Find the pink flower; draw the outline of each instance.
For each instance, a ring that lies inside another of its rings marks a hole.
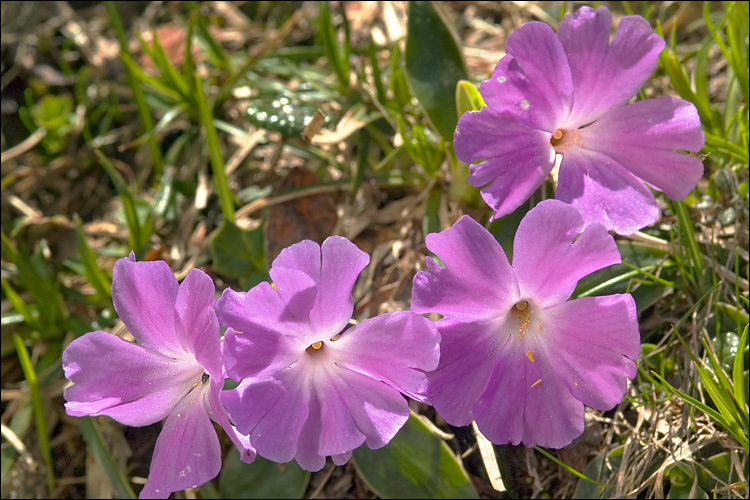
[[[72,416],[107,415],[125,425],[143,426],[167,419],[157,440],[147,482],[140,494],[141,498],[167,498],[172,492],[198,486],[215,477],[221,468],[220,444],[211,420],[220,424],[240,450],[242,460],[249,463],[256,457],[249,440],[234,429],[220,403],[219,395],[224,383],[219,325],[214,312],[215,288],[211,278],[201,271],[193,268],[180,286],[165,261],[136,262],[132,253],[131,258],[118,260],[114,267],[112,293],[115,309],[138,343],[131,343],[103,331],[90,332],[72,342],[62,354],[65,377],[75,384],[65,389],[66,411]]]
[[[565,446],[584,431],[584,404],[600,410],[610,409],[623,399],[628,379],[636,375],[635,361],[641,350],[635,303],[629,294],[569,299],[580,277],[621,261],[615,242],[599,222],[584,227],[584,221],[576,209],[557,200],[547,200],[533,208],[520,223],[514,242],[512,267],[492,234],[466,215],[446,231],[426,236],[427,247],[440,259],[444,267],[427,257],[428,272],[419,271],[413,280],[412,311],[419,313],[437,312],[445,317],[435,323],[441,335],[440,362],[436,370],[428,374],[425,389],[438,413],[451,425],[464,426],[475,420],[482,433],[493,443],[536,445],[557,448]]]
[[[675,199],[684,199],[703,175],[702,160],[681,151],[699,152],[705,142],[696,108],[691,103],[667,96],[625,105],[638,91],[654,70],[664,42],[641,16],[625,16],[610,44],[611,16],[606,7],[583,7],[563,19],[556,35],[546,23],[529,22],[511,34],[506,43],[506,56],[499,61],[491,78],[481,83],[481,92],[487,106],[478,111],[463,114],[457,126],[453,141],[457,157],[467,163],[484,160],[470,167],[469,183],[481,189],[482,197],[495,212],[494,218],[509,214],[530,197],[553,170],[557,156],[561,156],[556,198],[577,207],[587,223],[597,221],[620,234],[630,234],[654,222],[659,214],[655,198],[644,182]]]
[[[284,249],[274,261],[270,273],[274,285],[262,283],[243,294],[227,289],[217,303],[217,314],[222,325],[229,327],[226,333],[225,362],[228,375],[241,382],[237,388],[223,393],[222,399],[234,423],[241,432],[248,433],[260,455],[280,463],[296,459],[302,468],[312,471],[320,470],[330,455],[337,466],[346,463],[354,450],[365,442],[373,450],[388,443],[408,419],[409,407],[402,393],[421,399],[418,392],[427,372],[437,367],[439,335],[431,321],[409,311],[384,314],[347,328],[353,312],[352,288],[358,275],[369,261],[369,256],[344,237],[327,238],[322,245],[306,240]]]

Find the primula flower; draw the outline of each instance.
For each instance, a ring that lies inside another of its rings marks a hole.
[[[219,440],[211,420],[221,425],[241,452],[242,460],[249,463],[255,459],[255,452],[246,436],[240,435],[231,425],[218,397],[224,382],[219,326],[214,310],[216,298],[214,284],[209,276],[197,269],[191,270],[180,286],[165,261],[136,262],[132,253],[129,259],[118,259],[113,270],[112,296],[115,310],[138,344],[127,341],[103,331],[90,332],[75,340],[67,347],[62,356],[65,377],[75,383],[64,391],[66,411],[73,416],[106,415],[127,426],[145,426],[167,418],[155,446],[148,479],[140,494],[141,498],[166,498],[173,492],[200,485],[215,477],[221,469],[221,452]]]
[[[610,44],[611,15],[605,6],[595,10],[586,6],[563,18],[556,35],[548,25],[538,22],[529,22],[508,36],[505,56],[500,60],[490,78],[482,83],[480,89],[487,106],[462,116],[456,128],[454,143],[457,157],[467,163],[485,160],[470,167],[469,183],[481,189],[482,197],[495,212],[494,218],[509,214],[531,196],[553,170],[556,159],[560,160],[556,198],[577,207],[587,222],[598,221],[620,234],[630,234],[654,222],[658,216],[658,208],[654,197],[643,181],[674,199],[684,199],[704,173],[701,159],[679,151],[699,152],[705,142],[696,108],[689,102],[669,96],[626,104],[637,92],[654,70],[665,43],[641,16],[625,16]]]
[[[437,312],[445,317],[436,322],[441,338],[440,366],[427,376],[424,389],[436,410],[450,425],[463,426],[475,420],[479,429],[493,443],[561,448],[584,432],[584,404],[600,410],[610,409],[623,399],[628,379],[634,377],[641,344],[634,301],[629,294],[569,299],[579,279],[591,272],[621,261],[615,242],[600,223],[586,225],[576,209],[557,200],[547,200],[528,212],[518,227],[513,248],[513,266],[509,265],[503,250],[489,232],[468,216],[464,216],[449,229],[426,237],[427,247],[444,263],[444,268],[428,257],[426,263],[429,272],[419,271],[413,280],[412,311],[419,313]]]
[[[295,458],[302,468],[311,471],[321,470],[330,455],[337,466],[346,463],[354,450],[365,442],[373,450],[388,443],[407,420],[409,413],[407,401],[401,393],[420,399],[419,390],[427,372],[437,367],[439,352],[439,333],[430,321],[407,310],[376,316],[346,329],[353,314],[352,288],[358,275],[369,262],[369,256],[344,237],[327,238],[322,245],[306,240],[284,249],[274,261],[269,273],[274,285],[264,282],[242,294],[227,288],[217,303],[217,315],[221,324],[229,327],[225,335],[225,364],[228,376],[241,382],[237,388],[223,393],[222,399],[234,423],[240,431],[249,435],[259,454],[271,460],[284,463]]]

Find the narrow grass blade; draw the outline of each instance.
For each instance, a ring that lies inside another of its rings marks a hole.
[[[228,69],[230,66],[230,59],[224,50],[211,33],[206,24],[205,19],[200,13],[200,3],[195,1],[186,2],[190,13],[197,12],[196,21],[196,27],[199,40],[205,44],[206,51],[213,65],[219,68]]]
[[[35,370],[25,345],[22,339],[18,334],[14,334],[13,338],[19,360],[21,366],[30,391],[34,412],[36,427],[43,460],[45,465],[47,488],[50,496],[55,489],[55,477],[45,416],[45,412]]]
[[[154,127],[154,123],[150,108],[145,98],[144,92],[132,70],[132,66],[126,63],[125,68],[127,80],[133,92],[133,99],[136,104],[138,114],[145,132],[149,132]],[[110,21],[120,44],[120,52],[121,56],[125,55],[132,60],[132,55],[129,50],[128,43],[124,28],[114,1],[105,1],[104,3],[109,15]],[[149,149],[151,153],[151,158],[154,163],[154,171],[157,176],[161,175],[163,165],[163,161],[160,146],[154,138],[149,141]]]
[[[189,85],[171,62],[160,42],[155,29],[152,33],[152,40],[153,46],[150,46],[139,34],[137,37],[143,50],[152,60],[159,69],[166,84],[175,91],[180,94],[183,100],[189,103],[193,100],[189,92]]]
[[[659,62],[661,66],[677,93],[684,99],[691,102],[695,102],[696,98],[682,64],[677,55],[676,48],[676,31],[677,23],[675,23],[673,29],[670,34],[668,46],[659,54]],[[657,33],[663,38],[665,38],[661,24],[657,19]]]
[[[538,446],[534,446],[534,449],[566,470],[577,477],[581,479],[601,487],[607,488],[611,488],[611,486],[604,483],[599,482],[589,477],[578,471],[566,464],[562,461],[546,450]]]
[[[746,325],[740,338],[733,363],[733,374],[734,396],[741,411],[747,411],[748,408],[746,398],[744,380],[744,352],[748,343],[748,326]]]
[[[144,83],[168,98],[174,104],[182,102],[182,96],[176,91],[157,78],[147,75],[129,54],[121,54],[121,58],[126,66],[131,72],[136,80]]]
[[[349,89],[349,78],[350,68],[348,58],[345,47],[343,54],[339,50],[339,45],[336,36],[336,32],[331,19],[330,4],[328,1],[322,1],[318,3],[319,10],[318,15],[319,34],[322,39],[322,43],[328,58],[335,72],[342,90],[345,91]]]
[[[234,205],[232,195],[228,185],[225,169],[225,163],[222,155],[217,132],[213,122],[213,117],[203,88],[203,84],[198,75],[195,75],[195,83],[196,97],[198,104],[200,119],[204,129],[213,173],[214,181],[220,201],[222,212],[225,218],[230,222],[234,223],[235,218],[234,213]]]
[[[74,217],[77,245],[88,281],[96,290],[103,300],[109,300],[111,296],[110,279],[98,264],[95,255],[88,244],[83,230],[81,218],[75,213]]]
[[[377,52],[377,48],[371,36],[368,48],[373,80],[375,86],[377,98],[380,103],[385,103],[387,100],[387,94],[383,83],[383,79],[378,62]]]
[[[135,200],[130,190],[122,177],[114,166],[109,160],[97,147],[93,149],[99,159],[102,166],[110,177],[122,201],[128,227],[129,231],[129,247],[137,253],[140,251],[143,241],[142,230],[135,204]]]
[[[670,385],[661,375],[652,372],[654,376],[659,379],[659,384],[669,393],[674,394],[687,403],[695,407],[699,410],[708,415],[730,432],[740,444],[746,448],[748,447],[748,439],[739,427],[732,428],[732,425],[724,417],[724,415],[694,398],[679,390]],[[641,371],[648,379],[655,383],[652,377],[646,374],[645,371]]]
[[[672,206],[677,216],[680,233],[680,244],[687,248],[692,267],[693,275],[698,283],[704,269],[704,264],[702,256],[696,240],[695,234],[692,223],[685,204],[683,201],[673,201]]]
[[[95,460],[104,472],[110,482],[117,492],[117,498],[135,499],[136,496],[131,486],[114,461],[109,451],[102,435],[100,431],[91,417],[81,417],[79,421],[81,433],[84,439],[90,448]]]
[[[706,147],[717,151],[718,152],[731,156],[741,163],[748,163],[750,160],[747,149],[736,143],[731,142],[728,138],[722,137],[708,132],[704,132],[706,139]]]
[[[0,282],[2,286],[2,289],[13,308],[16,312],[22,315],[25,323],[33,328],[34,327],[39,327],[37,319],[34,316],[31,309],[15,291],[7,280],[0,275]]]

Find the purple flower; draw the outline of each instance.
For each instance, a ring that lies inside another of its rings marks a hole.
[[[659,214],[654,196],[643,181],[674,199],[684,199],[704,173],[701,159],[678,151],[699,152],[705,141],[696,109],[691,103],[673,97],[663,97],[625,105],[637,92],[654,70],[664,42],[641,16],[627,16],[622,19],[613,40],[609,42],[611,15],[605,6],[595,10],[585,6],[563,19],[556,35],[546,23],[529,22],[508,36],[505,56],[498,63],[491,77],[481,84],[481,92],[487,106],[478,111],[466,113],[460,118],[454,137],[457,158],[467,163],[485,160],[470,167],[469,183],[480,188],[483,198],[495,212],[494,218],[509,214],[531,196],[553,170],[557,159],[561,159],[555,197],[578,208],[587,223],[597,221],[620,234],[630,234],[654,222]]]
[[[358,275],[368,263],[369,256],[344,237],[327,238],[322,245],[306,240],[284,249],[274,261],[270,273],[274,285],[262,283],[243,294],[227,289],[217,303],[217,314],[222,325],[229,327],[226,333],[225,362],[228,375],[241,382],[238,388],[222,393],[222,399],[234,423],[241,432],[248,433],[260,455],[280,463],[296,459],[302,468],[311,471],[321,470],[330,455],[337,466],[346,463],[354,450],[365,442],[373,450],[388,443],[407,420],[410,411],[403,393],[419,399],[419,389],[427,371],[437,368],[439,352],[439,334],[431,322],[409,310],[380,315],[346,329],[353,314],[352,288]]]
[[[114,266],[112,292],[114,307],[125,325],[139,344],[131,343],[103,331],[90,332],[72,342],[62,355],[65,377],[75,383],[64,391],[67,413],[74,416],[107,415],[127,426],[143,426],[167,419],[156,442],[148,480],[140,494],[142,498],[166,498],[173,492],[200,485],[215,477],[221,468],[221,449],[212,419],[221,425],[241,452],[242,461],[252,462],[256,455],[247,437],[236,432],[221,405],[219,395],[224,381],[219,326],[214,310],[216,298],[213,280],[200,270],[192,269],[180,286],[165,261],[136,262],[132,253],[130,259],[119,259]]]
[[[640,343],[635,304],[630,294],[580,298],[568,301],[580,277],[621,260],[615,243],[601,223],[586,225],[575,207],[550,199],[533,208],[520,223],[514,241],[512,267],[492,234],[466,215],[446,231],[426,236],[427,247],[444,263],[444,268],[428,257],[426,262],[429,272],[419,271],[414,278],[412,310],[418,313],[437,312],[445,317],[436,323],[442,339],[439,367],[429,374],[424,388],[437,412],[448,422],[459,427],[475,421],[482,432],[492,443],[536,445],[560,448],[584,432],[584,404],[600,410],[610,409],[623,399],[628,379],[635,376]]]

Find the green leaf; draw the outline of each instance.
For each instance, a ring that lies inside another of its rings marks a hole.
[[[474,84],[466,80],[460,80],[456,87],[456,99],[457,113],[459,118],[465,112],[478,110],[487,105],[485,102],[479,91]]]
[[[210,243],[210,250],[216,271],[230,278],[238,279],[243,287],[256,284],[263,280],[267,275],[265,271],[266,259],[262,227],[251,230],[245,230],[241,229],[229,221],[224,221],[218,230],[213,236]]]
[[[732,469],[730,453],[725,451],[696,464],[696,473],[700,487],[709,492],[715,488],[722,486],[730,482]]]
[[[219,478],[219,488],[222,494],[223,498],[246,499],[302,498],[307,487],[310,474],[304,470],[294,461],[284,464],[275,463],[258,456],[253,463],[248,464],[241,461],[238,454],[235,450],[231,450],[225,458]]]
[[[472,208],[484,207],[479,188],[473,186],[467,181],[470,173],[468,164],[464,163],[457,159],[452,145],[447,147],[447,157],[451,175],[451,180],[449,190],[452,197],[462,201]]]
[[[435,128],[447,141],[452,142],[453,135],[458,119],[455,103],[455,95],[457,82],[468,79],[465,63],[455,35],[441,4],[424,1],[416,1],[408,3],[408,22],[405,55],[405,68],[408,81],[413,93],[419,101]]]
[[[611,477],[613,471],[619,468],[624,450],[624,446],[619,446],[608,453],[606,448],[597,454],[588,464],[583,474],[590,480],[579,480],[577,484],[572,498],[578,499],[599,498],[609,498],[609,494],[606,493],[606,487],[603,487],[596,483],[591,482],[591,478],[596,478],[598,481],[605,482]]]
[[[698,487],[696,474],[692,466],[680,460],[669,465],[665,470],[665,476],[670,480],[670,490],[665,498],[672,499],[695,498],[703,499],[708,498],[707,493]]]
[[[448,157],[451,174],[450,192],[453,197],[461,200],[471,207],[477,208],[482,205],[482,202],[479,189],[468,183],[469,171],[469,165],[457,159],[453,147],[449,147]],[[479,110],[486,105],[481,95],[475,85],[466,80],[460,80],[457,85],[455,94],[457,113],[459,118],[466,112]]]
[[[427,200],[425,211],[423,218],[423,234],[435,233],[440,231],[439,216],[438,212],[442,193],[442,189],[437,186],[431,190]]]
[[[256,99],[249,103],[246,109],[246,116],[252,124],[266,129],[278,132],[287,137],[299,137],[305,127],[312,119],[319,107],[318,105],[310,104],[284,96],[280,96],[270,102]],[[330,115],[324,114],[323,126],[328,125],[331,121]]]
[[[443,441],[434,435],[416,415],[411,414],[408,421],[388,445],[375,451],[363,446],[354,451],[353,457],[355,466],[370,488],[381,498],[479,498],[459,460]]]
[[[64,129],[69,128],[72,123],[73,102],[71,97],[67,94],[59,95],[46,94],[30,110],[31,116],[38,127],[44,127],[50,132],[65,133]]]

